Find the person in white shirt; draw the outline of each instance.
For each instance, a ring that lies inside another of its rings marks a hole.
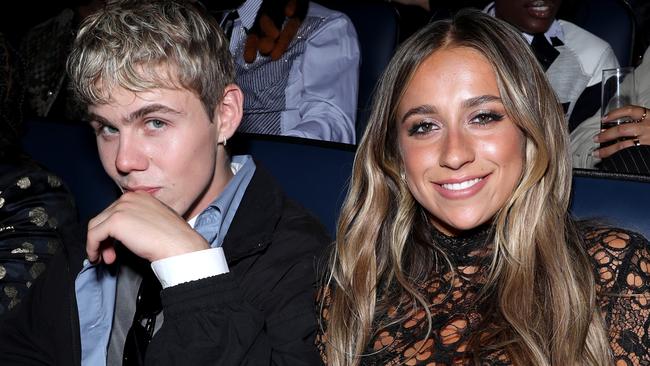
[[[599,110],[602,69],[618,67],[618,61],[611,47],[603,40],[570,22],[555,18],[563,0],[497,0],[485,8],[485,12],[504,20],[518,28],[531,46],[541,64],[550,83],[564,108],[570,132],[595,113]]]

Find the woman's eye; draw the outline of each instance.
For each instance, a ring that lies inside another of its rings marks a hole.
[[[409,128],[408,132],[409,136],[425,134],[437,129],[437,127],[434,123],[430,122],[423,121],[415,124],[411,127]]]
[[[470,121],[470,123],[472,123],[480,125],[486,125],[494,121],[498,121],[502,120],[504,116],[502,114],[494,113],[481,113],[473,117]]]
[[[165,123],[159,120],[155,119],[147,121],[147,125],[153,129],[160,129],[164,127],[165,125]]]

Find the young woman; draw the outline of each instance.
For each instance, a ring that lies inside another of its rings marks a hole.
[[[648,329],[650,255],[644,238],[628,231],[575,224],[568,213],[571,178],[565,115],[535,58],[517,31],[495,18],[476,12],[462,12],[452,20],[431,24],[406,41],[396,54],[378,86],[373,112],[357,154],[350,190],[340,220],[330,271],[320,297],[322,329],[317,341],[327,365],[434,365],[469,364],[492,365],[631,365],[650,363]]]

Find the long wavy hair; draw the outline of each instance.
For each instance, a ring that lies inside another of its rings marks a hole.
[[[482,351],[503,347],[513,362],[519,365],[604,365],[612,362],[603,320],[596,306],[595,281],[589,260],[568,212],[572,172],[567,146],[567,129],[563,111],[541,68],[519,32],[502,21],[476,11],[462,11],[452,19],[430,24],[409,38],[397,51],[378,84],[368,125],[357,152],[350,187],[338,224],[336,246],[332,256],[326,286],[330,292],[326,321],[326,358],[329,365],[358,365],[370,339],[377,331],[375,322],[390,304],[405,298],[427,313],[431,333],[430,306],[416,288],[417,281],[424,281],[439,259],[449,260],[447,254],[432,240],[427,212],[415,200],[400,175],[403,164],[398,147],[396,109],[418,66],[437,50],[454,47],[467,47],[480,53],[491,65],[496,75],[499,92],[506,112],[525,136],[525,161],[521,177],[508,200],[491,221],[493,248],[487,283],[480,301],[489,302],[493,311],[485,315],[494,326],[495,333],[469,343],[475,358]]]

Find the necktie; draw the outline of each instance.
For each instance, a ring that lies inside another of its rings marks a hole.
[[[198,217],[194,228],[210,245],[216,239],[219,229],[218,223],[220,214],[218,210],[212,206],[208,206]]]
[[[148,345],[153,337],[157,315],[162,311],[162,306],[160,297],[161,285],[151,269],[146,265],[142,266],[147,270],[143,275],[142,281],[139,288],[136,300],[136,309],[131,327],[126,336],[123,354],[123,366],[137,366],[144,365],[144,359]]]
[[[235,10],[231,10],[233,11],[228,11],[223,18],[220,23],[220,25],[227,39],[230,40],[234,28],[234,24],[236,20],[239,16],[238,17],[238,12]]]
[[[133,268],[144,268],[147,270],[143,274],[136,301],[136,309],[132,324],[126,336],[123,354],[123,366],[138,366],[143,365],[147,347],[153,337],[157,315],[162,311],[162,306],[160,297],[161,285],[153,272],[147,264],[139,263]],[[218,223],[220,213],[214,206],[210,206],[197,217],[194,229],[207,240],[210,244],[216,239],[219,229]],[[136,263],[141,259],[135,258]]]
[[[555,46],[564,44],[560,40],[555,37],[552,38],[554,44],[551,44],[543,33],[539,33],[534,35],[531,45],[536,57],[541,65],[544,71],[546,71],[559,55],[561,53],[553,47]]]

